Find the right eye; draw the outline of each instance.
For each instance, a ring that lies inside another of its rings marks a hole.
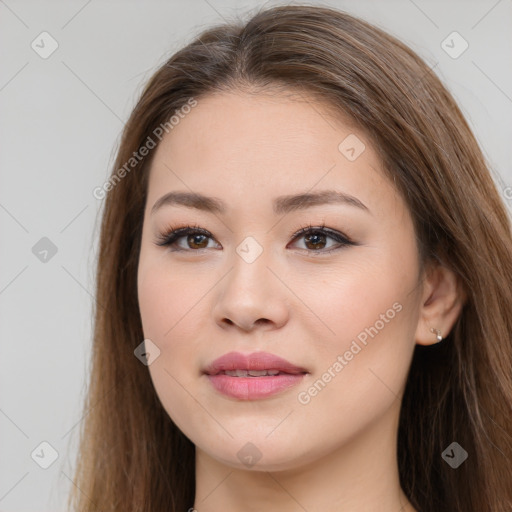
[[[181,226],[183,227],[175,228],[171,227],[164,233],[158,236],[157,246],[167,246],[176,251],[196,251],[213,247],[208,247],[208,239],[214,240],[211,233],[197,226]],[[179,243],[183,238],[187,247],[180,246]]]

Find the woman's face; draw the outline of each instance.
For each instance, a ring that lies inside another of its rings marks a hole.
[[[412,221],[404,202],[382,172],[380,162],[365,135],[325,114],[327,109],[317,103],[276,96],[224,93],[205,97],[169,131],[156,150],[150,174],[138,273],[138,294],[144,334],[150,354],[156,345],[161,352],[148,367],[157,393],[168,415],[203,455],[233,467],[272,470],[292,468],[312,462],[373,432],[393,441],[400,401],[413,351],[421,301],[420,268]],[[189,226],[203,231],[179,236],[171,245],[162,245],[169,230]],[[216,200],[159,200],[171,192],[212,197]],[[246,356],[208,370],[214,360],[233,351]],[[263,352],[278,356],[296,368],[252,355]],[[269,371],[278,375],[238,372],[251,368]]]

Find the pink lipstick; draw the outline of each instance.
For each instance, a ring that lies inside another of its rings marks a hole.
[[[230,352],[213,361],[204,371],[213,387],[224,395],[242,400],[253,400],[267,398],[298,384],[302,381],[304,375],[308,373],[306,369],[299,367],[280,357],[266,352],[256,352],[249,354],[244,354],[237,352]]]

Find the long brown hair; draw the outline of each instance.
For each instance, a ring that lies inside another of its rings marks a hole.
[[[401,485],[415,508],[422,512],[495,512],[512,510],[512,286],[512,241],[510,220],[478,144],[455,101],[430,68],[407,46],[370,24],[339,11],[319,6],[279,6],[257,12],[247,23],[235,22],[210,28],[174,55],[151,77],[124,130],[104,204],[98,263],[92,370],[81,433],[74,492],[69,503],[76,511],[186,511],[195,502],[195,447],[174,424],[159,402],[147,369],[133,354],[143,338],[137,295],[137,270],[149,167],[154,150],[127,168],[126,163],[151,137],[156,143],[155,129],[164,124],[192,98],[200,104],[202,96],[221,91],[244,90],[250,91],[289,90],[328,104],[335,115],[345,116],[366,133],[382,160],[386,172],[411,210],[422,262],[436,261],[454,270],[467,300],[451,334],[439,345],[415,348],[401,408],[397,452]],[[469,458],[455,470],[441,456],[454,440],[466,450]]]

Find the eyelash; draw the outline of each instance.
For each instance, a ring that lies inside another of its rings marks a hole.
[[[314,254],[327,254],[345,247],[358,245],[343,234],[329,228],[325,228],[325,224],[318,226],[313,226],[309,224],[302,227],[291,235],[292,241],[309,233],[321,233],[336,241],[339,245],[330,249],[325,250],[321,250],[302,249]],[[193,234],[198,234],[203,235],[209,238],[214,239],[211,233],[197,225],[187,225],[179,227],[169,227],[166,232],[158,235],[156,245],[172,247],[180,238]],[[209,248],[195,249],[186,249],[173,247],[172,251],[193,252],[200,252]]]

